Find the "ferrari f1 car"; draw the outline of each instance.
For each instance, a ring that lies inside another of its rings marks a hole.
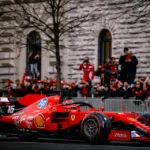
[[[150,115],[148,114],[127,113],[107,112],[101,110],[96,110],[91,104],[84,102],[75,102],[71,100],[66,100],[64,101],[61,95],[46,97],[43,95],[39,95],[42,97],[38,100],[39,96],[33,96],[32,98],[13,100],[13,101],[6,98],[1,100],[0,104],[1,108],[0,119],[0,134],[7,136],[16,136],[20,138],[20,140],[27,140],[31,141],[35,140],[39,137],[61,138],[78,139],[84,140],[89,143],[93,144],[98,143],[100,144],[107,143],[110,141],[131,141],[150,142]]]

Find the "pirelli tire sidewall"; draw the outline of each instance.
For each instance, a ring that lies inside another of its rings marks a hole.
[[[104,144],[108,143],[108,136],[112,128],[112,123],[110,119],[105,115],[100,113],[93,113],[89,114],[82,120],[80,128],[81,134],[85,140],[87,142],[91,144]],[[85,124],[86,124],[88,120],[93,120],[97,122],[97,131],[95,135],[93,136],[88,136],[85,132]]]

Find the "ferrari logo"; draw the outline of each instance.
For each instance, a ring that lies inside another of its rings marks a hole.
[[[75,119],[75,115],[71,115],[71,120],[74,121]]]

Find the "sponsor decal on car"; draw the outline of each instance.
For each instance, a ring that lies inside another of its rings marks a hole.
[[[14,116],[12,119],[14,120],[14,124],[17,126],[20,126],[21,122],[25,120],[26,120],[26,115],[21,116],[17,115],[19,116]]]
[[[21,117],[19,122],[21,123],[22,121],[26,120],[26,114]]]
[[[27,119],[29,120],[31,120],[35,117],[31,116],[28,116]]]
[[[32,122],[30,121],[26,121],[26,124],[27,128],[31,128],[32,126]]]
[[[116,137],[127,137],[127,134],[120,133],[116,133],[115,136]]]
[[[75,119],[75,115],[71,115],[71,120],[74,121]]]
[[[19,116],[16,116],[12,118],[14,120],[14,124],[17,126],[19,126],[20,118]]]
[[[120,130],[122,131],[118,130],[113,130],[112,128],[109,138],[109,140],[120,141],[130,141],[131,139],[131,132],[127,130],[127,131]]]
[[[45,121],[44,123],[45,118],[44,117],[42,114],[38,114],[34,119],[35,124],[37,128],[41,128],[45,126]]]
[[[38,108],[43,108],[47,106],[48,100],[47,98],[44,98],[39,101],[38,102]]]
[[[135,119],[130,117],[126,118],[130,121],[136,122],[135,121],[137,120]]]
[[[24,114],[26,112],[23,111],[19,111],[21,112],[17,112],[12,115],[14,116],[18,116],[19,114],[19,116]]]

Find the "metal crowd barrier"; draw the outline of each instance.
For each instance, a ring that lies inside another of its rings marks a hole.
[[[120,100],[116,99],[118,100],[114,99],[108,99],[104,100],[104,107],[105,111],[121,112],[131,112],[144,113],[145,111],[145,103],[140,100],[130,99],[118,99]]]
[[[150,100],[146,100],[144,101],[145,103],[145,111],[146,113],[150,113]]]
[[[142,100],[128,99],[117,98],[113,98],[105,99],[103,102],[100,98],[96,98],[86,97],[88,98],[82,97],[78,98],[78,97],[76,98],[71,98],[75,101],[83,101],[91,104],[97,109],[101,109],[99,108],[104,107],[104,111],[121,112],[135,112],[139,113],[150,112],[150,101],[147,101],[143,102]]]

